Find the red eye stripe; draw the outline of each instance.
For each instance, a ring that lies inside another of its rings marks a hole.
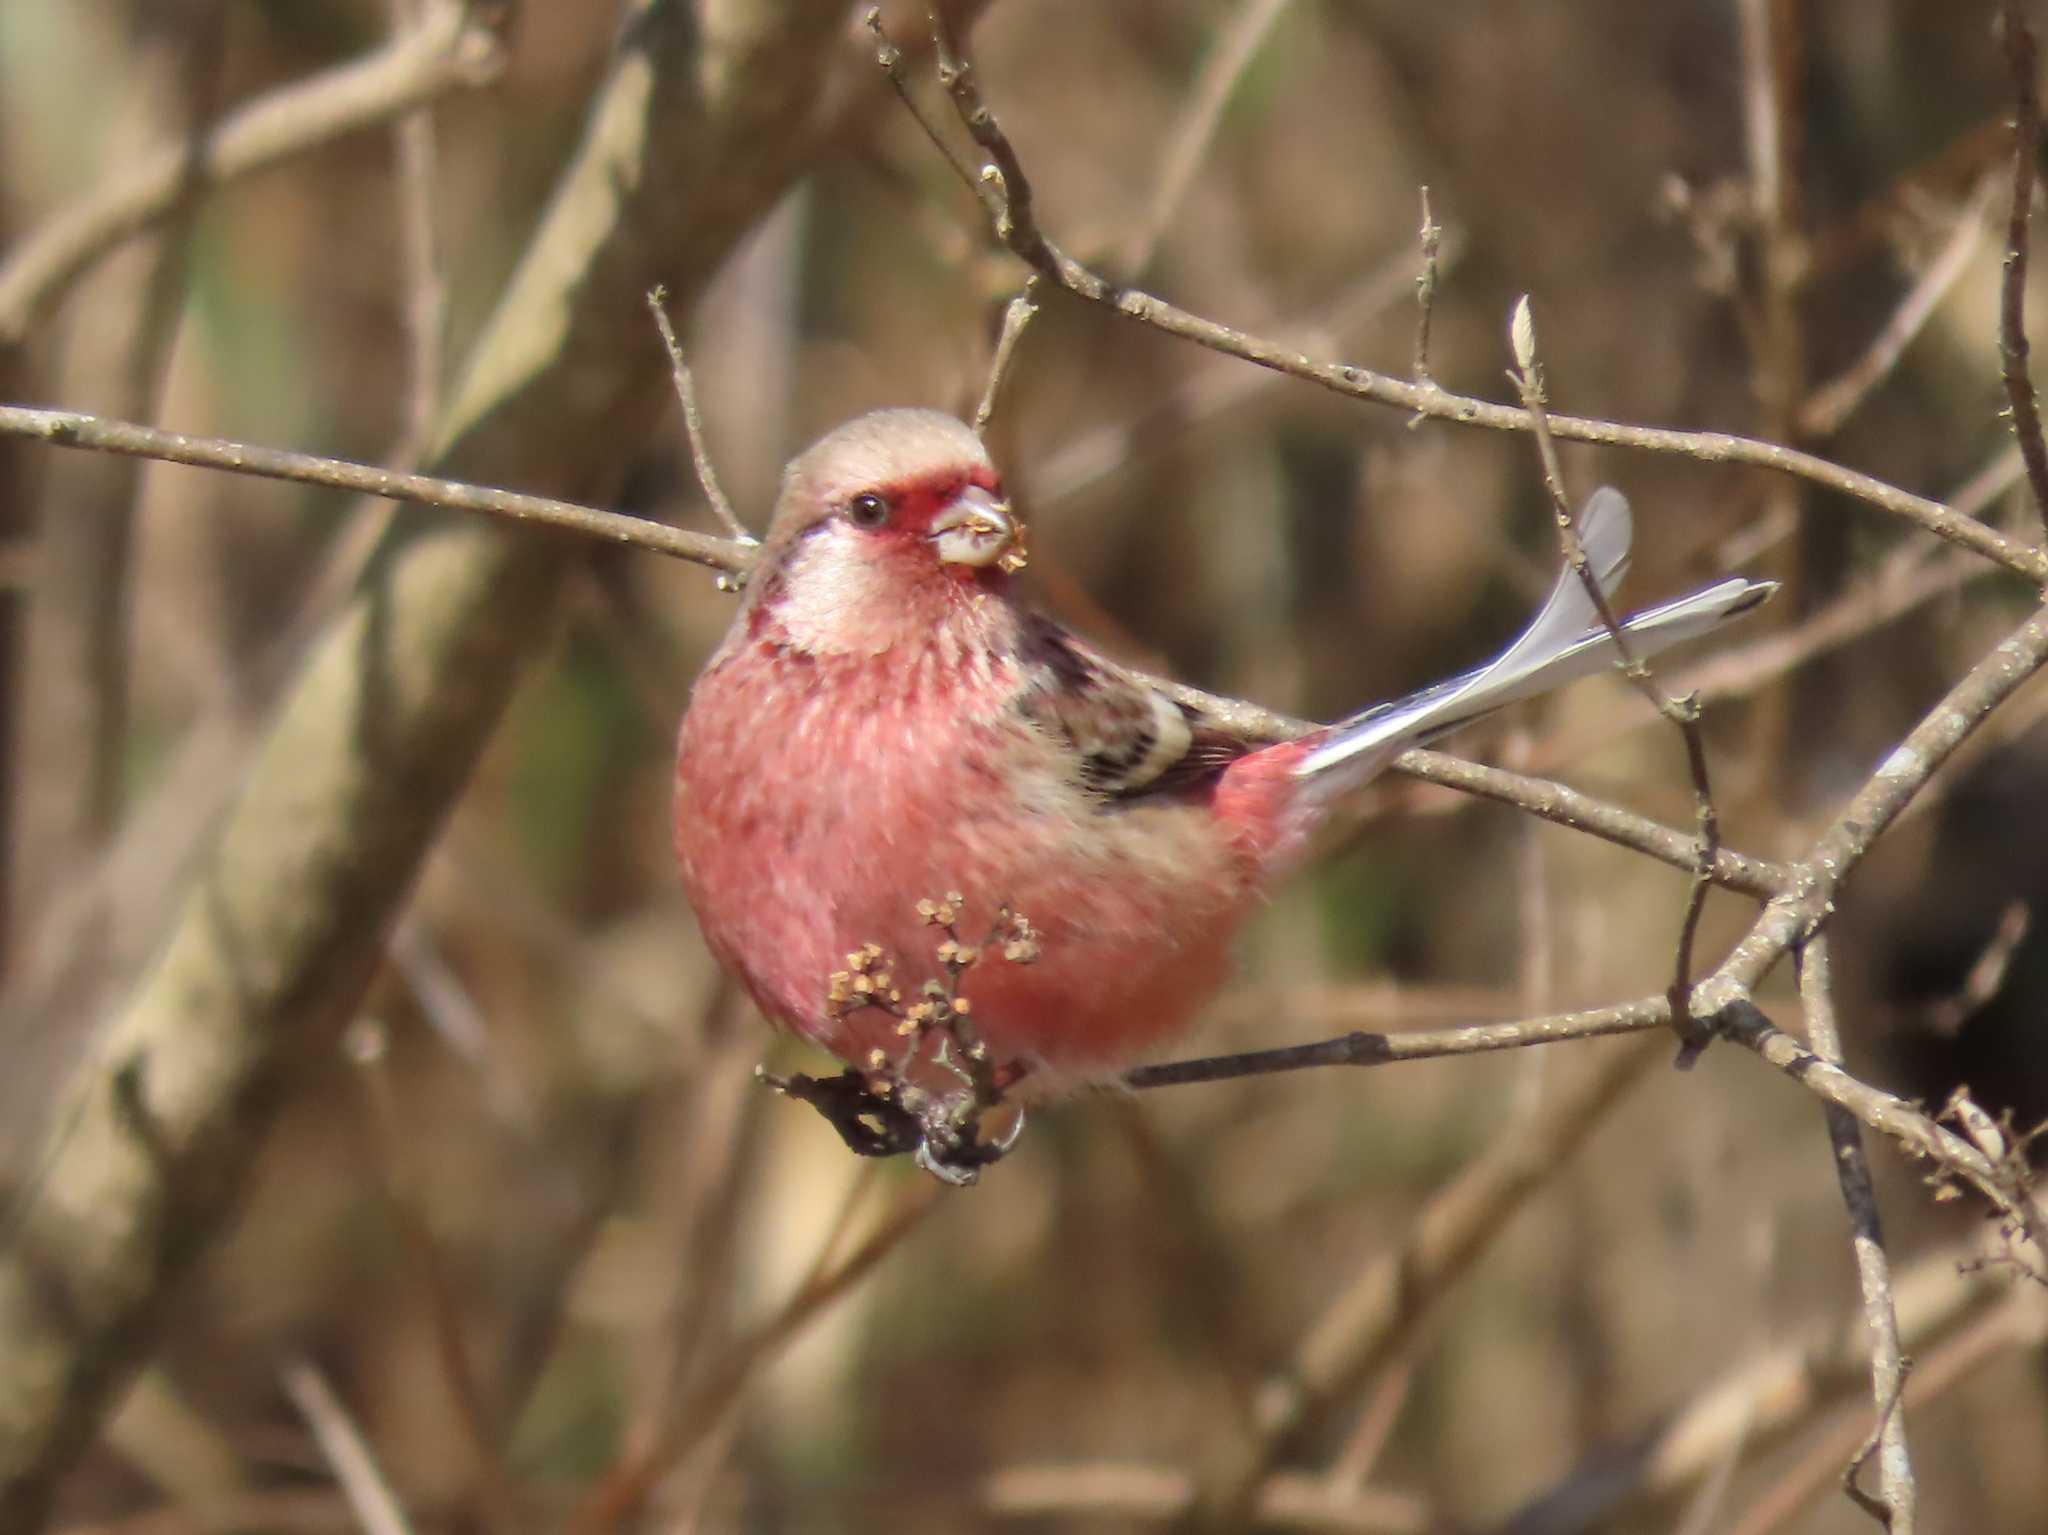
[[[999,494],[997,479],[993,471],[983,465],[970,470],[961,469],[945,470],[876,488],[873,493],[882,496],[892,508],[888,529],[910,533],[922,533],[939,511],[970,485]]]

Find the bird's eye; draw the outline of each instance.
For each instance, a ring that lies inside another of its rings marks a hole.
[[[889,505],[881,496],[871,493],[864,493],[854,497],[848,504],[847,515],[856,526],[869,529],[878,528],[886,522],[889,514]]]

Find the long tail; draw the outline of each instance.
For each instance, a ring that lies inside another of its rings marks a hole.
[[[1371,778],[1405,748],[1432,740],[1490,711],[1614,666],[1619,657],[1577,572],[1567,566],[1535,619],[1506,650],[1488,664],[1396,700],[1378,705],[1331,726],[1324,740],[1296,765],[1299,774],[1324,780],[1331,792],[1342,792]],[[1762,604],[1776,589],[1776,583],[1737,577],[1621,620],[1633,654],[1640,659],[1699,635]],[[1602,591],[1611,597],[1627,571],[1633,522],[1626,498],[1610,486],[1593,493],[1577,519],[1580,538]]]

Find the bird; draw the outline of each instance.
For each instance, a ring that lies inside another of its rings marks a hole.
[[[979,436],[962,421],[934,410],[886,408],[844,423],[791,461],[730,629],[697,678],[678,733],[673,832],[684,888],[710,950],[768,1018],[859,1070],[933,1082],[947,1044],[933,1010],[970,1022],[978,1057],[1019,1101],[1037,1103],[1109,1079],[1177,1037],[1228,974],[1233,939],[1269,892],[1301,862],[1320,821],[1401,754],[1501,706],[1614,666],[1618,653],[1578,572],[1568,564],[1529,627],[1488,664],[1287,741],[1252,736],[1117,662],[1032,607],[1020,588],[1024,527]],[[1646,656],[1756,608],[1774,584],[1735,577],[1621,621],[1633,655]],[[1633,529],[1626,498],[1602,487],[1576,520],[1590,570],[1610,593],[1625,573]]]

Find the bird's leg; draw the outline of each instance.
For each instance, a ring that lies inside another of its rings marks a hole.
[[[783,1078],[756,1067],[757,1078],[772,1090],[813,1107],[855,1154],[870,1157],[888,1157],[922,1150],[926,1132],[923,1123],[892,1093],[877,1091],[877,1084],[868,1075],[850,1068],[833,1077],[820,1078],[798,1073]]]
[[[1004,962],[1024,964],[1037,959],[1039,935],[1026,918],[1003,905],[988,936],[973,946],[960,941],[958,921],[964,898],[956,892],[917,904],[918,914],[943,935],[936,949],[942,975],[925,981],[915,1002],[906,1003],[894,977],[887,953],[871,942],[847,955],[846,969],[833,974],[826,1007],[838,1018],[873,1009],[891,1017],[906,1046],[894,1062],[880,1048],[870,1052],[865,1069],[849,1068],[834,1078],[758,1074],[768,1086],[817,1110],[856,1154],[875,1157],[912,1153],[921,1168],[955,1187],[976,1182],[980,1169],[1004,1157],[1021,1136],[1025,1116],[1005,1095],[1024,1072],[1019,1065],[998,1065],[971,1026],[971,1001],[962,994],[962,980],[987,950],[998,949]],[[914,1079],[919,1059],[959,1080],[959,1091],[935,1091]],[[1008,1109],[1015,1117],[985,1138],[990,1115]]]

